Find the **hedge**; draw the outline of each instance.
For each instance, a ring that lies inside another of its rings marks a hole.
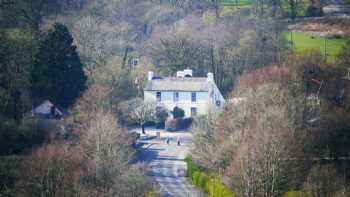
[[[192,158],[191,157],[187,157],[186,156],[185,161],[187,165],[187,175],[188,177],[192,177],[192,174],[196,171],[200,171],[200,170],[199,166],[195,165],[192,161]]]
[[[307,197],[307,194],[305,192],[299,191],[289,191],[285,193],[285,195],[284,193],[282,197]]]
[[[220,178],[218,177],[213,177],[208,183],[207,181],[206,187],[207,193],[214,197],[235,197],[235,194],[231,191],[222,183]]]
[[[199,166],[193,163],[191,158],[187,157],[185,160],[187,164],[187,174],[191,179],[194,185],[198,188],[207,193],[212,197],[235,197],[235,194],[226,187],[221,181],[220,177],[215,176],[211,176],[204,172],[201,172],[201,170]]]

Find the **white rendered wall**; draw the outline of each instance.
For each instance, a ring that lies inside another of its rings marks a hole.
[[[197,108],[197,115],[203,115],[207,113],[211,105],[211,100],[209,96],[208,92],[196,92],[196,102],[192,102],[191,99],[191,93],[193,92],[179,92],[179,97],[178,101],[174,101],[174,92],[172,91],[161,91],[161,100],[160,102],[156,102],[156,93],[158,91],[144,91],[144,100],[147,101],[151,102],[155,102],[159,105],[166,107],[169,111],[172,111],[175,106],[179,107],[185,111],[185,117],[190,117],[191,115],[191,108],[193,107]]]

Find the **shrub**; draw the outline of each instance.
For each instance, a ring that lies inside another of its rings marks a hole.
[[[205,190],[211,195],[215,197],[235,197],[235,194],[231,191],[222,183],[220,178],[218,177],[216,177],[211,179],[209,180],[211,181],[207,182]]]
[[[14,193],[14,187],[15,183],[20,175],[20,171],[18,170],[23,159],[19,156],[12,155],[10,156],[1,156],[0,159],[0,196],[12,196],[10,195]]]
[[[167,120],[165,123],[165,130],[170,131],[176,131],[177,120],[175,119],[169,119],[171,120]]]
[[[65,143],[59,144],[51,144],[42,146],[33,152],[23,160],[20,177],[16,183],[16,196],[75,196],[82,191],[80,182],[81,178],[85,173],[83,158],[82,149],[78,147],[71,147]]]
[[[166,121],[165,125],[165,129],[168,131],[174,131],[183,130],[189,128],[193,121],[193,119],[191,118],[177,118],[175,119],[171,119],[167,121]]]
[[[181,130],[186,129],[190,127],[193,121],[193,118],[181,118],[183,119],[178,119],[177,126],[178,129]]]
[[[194,164],[191,157],[187,157],[186,156],[185,161],[187,164],[187,175],[191,178],[194,185],[198,188],[209,194],[214,197],[235,197],[235,195],[231,190],[230,192],[229,188],[224,185],[219,177],[212,177],[207,174],[203,172],[200,172],[200,168],[198,165]]]
[[[184,110],[178,107],[174,107],[173,111],[172,114],[173,112],[173,116],[176,120],[176,118],[183,118],[185,114]]]
[[[305,197],[306,195],[304,192],[300,191],[290,191],[286,192],[284,195],[283,193],[283,197]]]
[[[153,191],[151,192],[150,192],[145,196],[148,197],[157,197],[162,196],[158,193]]]
[[[199,178],[201,173],[197,171],[195,171],[192,175],[192,181],[194,184],[194,185],[198,187]]]
[[[168,118],[168,112],[166,108],[160,107],[162,108],[157,108],[156,111],[156,127],[159,128],[164,128],[166,119]]]
[[[342,174],[338,174],[337,170],[335,165],[329,164],[317,164],[312,166],[306,179],[304,185],[303,189],[307,195],[308,196],[334,196],[337,191],[341,189],[346,188],[346,184],[344,175]]]
[[[206,186],[209,181],[210,181],[210,177],[206,174],[204,173],[200,173],[200,174],[197,185],[198,187],[204,189],[205,192],[209,192],[206,190]]]
[[[306,11],[306,15],[310,17],[322,16],[323,14],[323,13],[322,9],[312,5],[308,6]]]
[[[19,126],[14,120],[2,120],[0,123],[0,155],[16,154],[20,153],[24,150],[43,143],[46,137],[46,133],[42,130],[37,128],[37,122],[33,119],[24,119]]]
[[[187,164],[187,175],[188,177],[192,177],[192,175],[195,171],[199,171],[199,166],[198,166],[195,164],[193,162],[191,157],[187,157],[186,156],[185,161]]]

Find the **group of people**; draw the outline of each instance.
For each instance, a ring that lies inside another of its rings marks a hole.
[[[177,139],[177,145],[180,146],[181,144],[181,140],[180,135]],[[168,136],[166,139],[166,143],[169,144],[170,144],[170,139]]]

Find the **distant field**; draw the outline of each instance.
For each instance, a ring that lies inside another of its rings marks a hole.
[[[252,5],[252,0],[221,0],[220,3],[223,6],[248,6]]]
[[[342,47],[343,46],[345,45],[346,39],[327,39],[319,37],[315,37],[311,35],[306,33],[294,32],[293,31],[292,36],[290,32],[289,33],[285,33],[285,35],[288,41],[291,41],[291,36],[293,39],[293,44],[297,52],[303,52],[306,50],[314,49],[315,50],[319,50],[323,55],[326,47],[327,54],[327,58],[329,62],[334,62],[336,58]]]
[[[221,15],[222,16],[226,16],[231,14],[237,11],[237,8],[246,9],[250,10],[252,6],[253,2],[253,0],[220,0],[221,10],[222,8]],[[307,15],[306,11],[309,4],[310,4],[309,0],[302,0],[298,1],[296,17],[304,17]],[[284,16],[289,16],[290,14],[290,6],[287,2],[283,1],[282,7],[284,11]],[[242,14],[246,16],[251,14],[249,13],[251,12],[245,12]],[[269,5],[266,5],[266,9],[270,9]]]

